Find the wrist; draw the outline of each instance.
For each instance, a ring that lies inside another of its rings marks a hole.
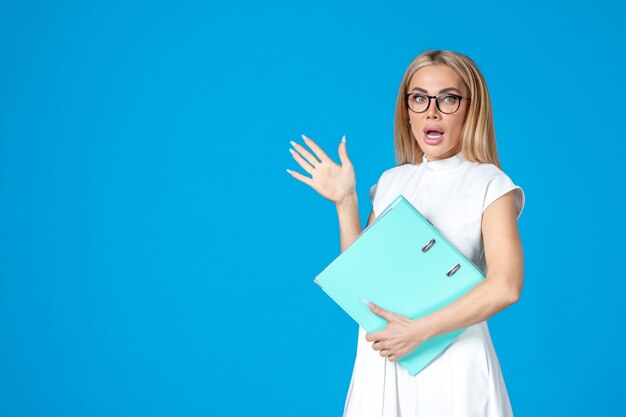
[[[355,205],[356,204],[358,199],[355,191],[352,191],[344,196],[344,197],[335,203],[336,207],[339,208],[351,205]]]
[[[417,318],[412,321],[411,325],[413,330],[413,334],[416,339],[421,343],[422,343],[429,339],[432,335],[426,321],[422,318]]]

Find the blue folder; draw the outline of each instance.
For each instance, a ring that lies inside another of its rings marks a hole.
[[[484,279],[483,273],[448,241],[435,228],[403,195],[399,195],[390,204],[352,243],[317,276],[314,280],[332,299],[369,333],[385,329],[387,321],[372,312],[362,300],[369,300],[385,309],[416,319],[444,307],[459,298]],[[455,331],[430,338],[412,352],[396,361],[415,376],[447,348],[466,328],[462,328]]]

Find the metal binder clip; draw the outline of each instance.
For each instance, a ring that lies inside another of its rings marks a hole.
[[[422,252],[427,252],[436,242],[436,240],[435,239],[431,239],[422,249]]]
[[[460,270],[460,264],[456,264],[455,266],[448,271],[446,275],[449,277],[453,275],[459,268]]]

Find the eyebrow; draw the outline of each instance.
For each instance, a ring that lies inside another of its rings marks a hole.
[[[462,92],[458,89],[454,87],[448,87],[450,88],[445,88],[439,91],[439,94],[450,91],[456,91],[459,93],[461,93]],[[427,90],[418,87],[414,87],[412,91],[417,91],[415,90],[422,92],[426,94],[428,94]]]

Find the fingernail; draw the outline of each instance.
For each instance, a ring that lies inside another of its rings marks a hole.
[[[292,173],[292,171],[288,169],[285,170],[290,174]]]
[[[295,149],[296,143],[294,141],[290,141],[290,143]]]
[[[303,134],[301,135],[303,140],[308,138]]]
[[[293,154],[295,151],[293,149],[289,148],[289,151]]]
[[[343,135],[342,140],[343,143],[347,142],[346,141],[346,137],[347,136]]]

